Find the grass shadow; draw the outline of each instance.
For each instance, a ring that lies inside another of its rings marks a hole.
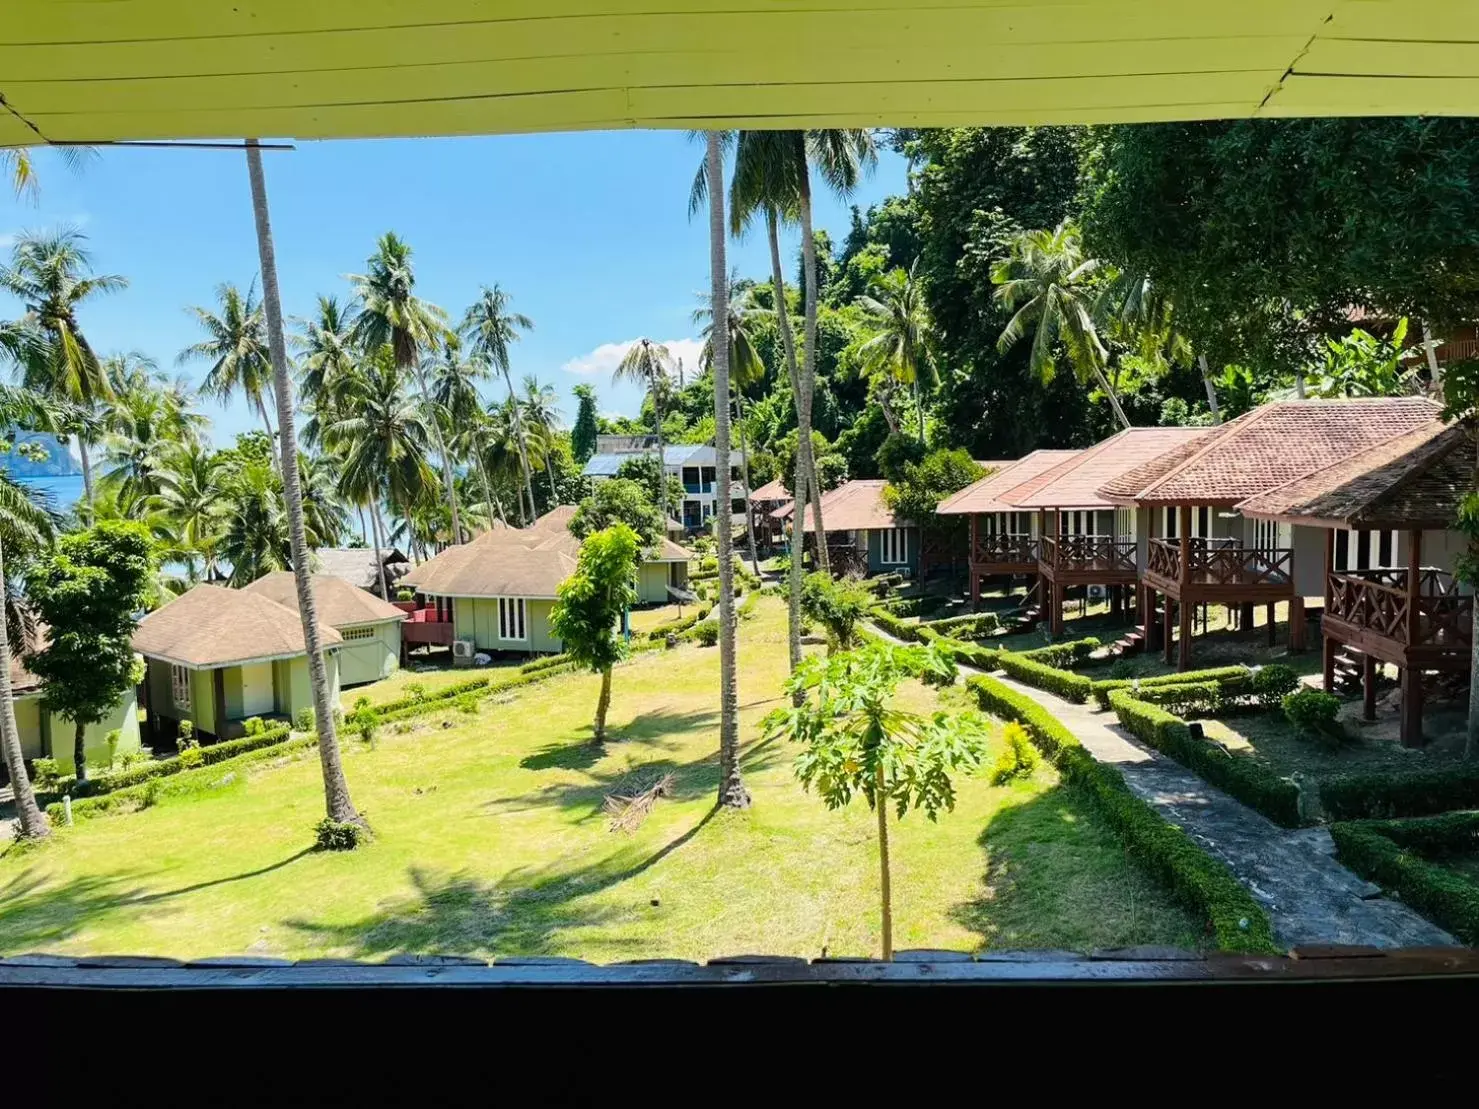
[[[977,935],[983,949],[1020,950],[1049,948],[1080,951],[1145,944],[1198,948],[1207,945],[1204,928],[1171,899],[1171,895],[1140,870],[1117,838],[1074,789],[1060,784],[1014,804],[1009,800],[993,816],[976,841],[986,853],[981,895],[951,909],[951,918]],[[1025,794],[1032,786],[1018,786]]]

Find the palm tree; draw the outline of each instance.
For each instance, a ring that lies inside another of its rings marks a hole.
[[[1213,424],[1221,424],[1221,412],[1215,383],[1205,353],[1193,354],[1191,342],[1176,326],[1175,307],[1163,291],[1148,275],[1123,272],[1112,269],[1094,308],[1094,317],[1111,337],[1118,338],[1133,346],[1143,360],[1162,369],[1170,362],[1190,366],[1195,362],[1204,385]],[[1111,379],[1111,386],[1118,386],[1118,372]]]
[[[716,468],[716,494],[720,509],[718,518],[720,697],[720,777],[718,803],[725,807],[748,807],[751,799],[741,778],[739,766],[736,617],[734,600],[733,531],[730,521],[732,500],[730,489],[730,390],[729,343],[714,343],[713,356]],[[715,334],[729,335],[727,312],[729,296],[726,262],[726,228],[724,211],[722,138],[717,131],[707,134],[706,163],[709,203],[711,300],[710,317]]]
[[[115,397],[102,422],[109,432],[104,440],[105,459],[110,468],[103,475],[103,485],[114,490],[121,503],[131,501],[142,505],[160,491],[159,473],[166,453],[184,443],[198,442],[207,420],[193,409],[193,394],[183,382],[171,382],[158,373],[152,360],[135,353],[108,358],[103,365]]]
[[[434,401],[446,420],[453,448],[459,455],[471,457],[478,472],[484,496],[490,507],[496,503],[489,482],[485,465],[483,436],[486,420],[479,385],[490,376],[486,360],[461,357],[461,340],[455,335],[449,335],[442,346],[441,355],[434,364],[432,382]],[[500,504],[497,513],[503,517]]]
[[[643,337],[635,341],[624,355],[613,375],[613,383],[628,381],[639,385],[646,389],[653,403],[656,427],[658,456],[662,465],[666,467],[663,427],[662,397],[667,388],[673,360],[666,346]]]
[[[753,288],[736,289],[735,279],[731,277],[727,314],[729,334],[729,368],[737,416],[741,454],[742,479],[748,501],[750,481],[744,411],[744,390],[766,380],[766,368],[750,331],[759,319],[769,317],[772,313],[756,301]],[[701,334],[705,342],[700,355],[700,370],[711,370],[713,362],[713,342],[712,309],[702,305],[693,312],[693,322],[703,324]],[[747,505],[746,518],[748,544],[754,573],[759,576],[758,556],[753,517]]]
[[[368,259],[366,275],[350,275],[362,307],[354,322],[354,334],[363,350],[373,351],[389,345],[398,367],[415,372],[423,402],[430,408],[433,403],[423,365],[423,358],[436,349],[448,333],[446,312],[414,295],[415,280],[410,247],[390,231],[379,239],[376,253]],[[454,477],[454,464],[439,422],[433,415],[430,421],[441,462],[444,485],[451,513],[454,542],[462,542],[463,535]]]
[[[223,478],[221,462],[215,452],[199,442],[188,442],[174,445],[163,454],[154,475],[159,487],[153,503],[176,531],[187,563],[193,577],[195,556],[201,558],[203,576],[208,580],[214,575],[221,536],[221,513],[224,495],[222,487]]]
[[[924,405],[920,387],[921,379],[927,378],[932,385],[939,381],[928,343],[929,320],[920,285],[915,276],[918,259],[907,272],[899,268],[878,277],[873,284],[874,295],[863,295],[858,302],[876,333],[859,348],[865,364],[873,373],[881,373],[900,383],[913,386],[918,416],[918,430],[921,447],[925,441]]]
[[[260,261],[269,347],[278,411],[282,482],[286,503],[291,554],[315,708],[315,720],[325,792],[326,818],[337,823],[365,824],[352,803],[337,743],[335,707],[331,700],[310,573],[302,497],[298,468],[292,391],[277,278],[277,273],[260,150],[255,140],[248,140],[247,156]]]
[[[351,308],[341,304],[336,297],[319,295],[316,317],[302,321],[303,332],[293,340],[301,355],[299,387],[311,415],[304,428],[304,440],[311,444],[320,441],[323,430],[342,408],[342,393],[348,380],[355,370],[357,353],[352,336]]]
[[[244,586],[269,573],[293,568],[292,545],[283,500],[283,491],[273,468],[256,461],[243,465],[228,476],[224,485],[222,504],[223,525],[219,545],[220,557],[231,565],[231,585]]]
[[[528,430],[548,479],[551,508],[558,506],[559,498],[555,482],[553,457],[561,424],[557,392],[552,386],[543,385],[531,374],[523,379],[524,393],[521,403],[522,410],[521,419]]]
[[[521,332],[533,330],[533,322],[528,316],[510,310],[511,297],[495,283],[492,287],[484,286],[477,301],[467,309],[459,329],[470,342],[472,355],[503,374],[510,400],[516,396],[511,377],[510,346],[521,337]],[[527,440],[519,411],[516,406],[513,412],[515,433],[520,453],[529,511],[526,522],[532,522],[536,513]]]
[[[325,430],[326,443],[340,452],[339,489],[351,502],[370,506],[377,565],[381,566],[381,588],[387,597],[388,584],[383,577],[382,539],[386,533],[379,508],[385,499],[405,516],[439,484],[427,458],[429,434],[426,409],[408,394],[405,373],[388,347],[381,347],[353,377],[343,416]]]
[[[23,235],[14,243],[11,264],[0,271],[0,285],[23,303],[26,323],[34,327],[40,341],[27,344],[24,351],[31,356],[21,363],[23,385],[77,408],[84,417],[91,414],[99,403],[112,399],[112,392],[101,362],[81,330],[76,312],[92,296],[118,291],[128,286],[122,276],[90,273],[91,259],[83,233],[65,228],[55,232]],[[78,424],[78,442],[87,502],[92,505],[94,493],[89,451],[91,428],[85,419]]]
[[[1033,338],[1029,359],[1029,370],[1045,383],[1056,374],[1056,345],[1061,342],[1080,381],[1096,380],[1123,427],[1131,426],[1112,386],[1102,371],[1108,355],[1097,329],[1093,306],[1096,301],[1094,279],[1102,265],[1097,259],[1085,259],[1078,227],[1067,220],[1052,230],[1021,231],[1012,239],[1010,256],[992,266],[992,282],[997,285],[996,299],[1015,313],[998,339],[998,350],[1005,354],[1032,329]]]
[[[239,391],[259,415],[270,441],[276,442],[277,433],[269,413],[269,403],[276,405],[274,371],[267,334],[264,307],[258,299],[254,281],[244,293],[232,283],[222,283],[216,287],[217,311],[194,305],[187,309],[207,334],[207,338],[183,350],[177,358],[178,365],[203,360],[211,363],[201,387],[201,393],[228,403]]]

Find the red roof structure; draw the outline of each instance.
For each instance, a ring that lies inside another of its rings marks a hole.
[[[1131,427],[1093,446],[1077,453],[1013,489],[1004,499],[1018,509],[1092,509],[1111,508],[1116,505],[1098,492],[1101,486],[1168,452],[1183,448],[1207,434],[1207,429],[1178,427]]]
[[[942,501],[936,510],[940,514],[966,514],[1008,512],[1016,510],[1017,506],[1010,501],[1011,492],[1034,477],[1078,454],[1079,450],[1037,450],[1016,461],[997,464],[999,469]]]
[[[1097,492],[1110,503],[1232,505],[1308,475],[1395,438],[1439,422],[1440,406],[1419,396],[1339,400],[1300,400],[1269,403],[1102,481]]]
[[[907,522],[897,521],[883,499],[883,492],[888,483],[880,479],[861,479],[847,482],[823,494],[821,502],[824,524],[828,531],[842,531],[885,528],[905,526]],[[804,523],[804,532],[815,532],[814,519],[808,511]],[[783,509],[771,515],[779,517]]]

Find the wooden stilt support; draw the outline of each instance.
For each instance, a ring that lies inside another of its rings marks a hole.
[[[1402,745],[1411,748],[1423,746],[1422,721],[1423,697],[1421,671],[1411,667],[1405,667],[1402,672],[1401,684],[1402,694],[1400,737]]]
[[[1334,678],[1336,657],[1339,649],[1339,643],[1332,637],[1326,634],[1323,638],[1322,678],[1322,687],[1325,692],[1335,694]]]
[[[1290,600],[1289,609],[1289,649],[1293,652],[1301,652],[1307,649],[1307,619],[1305,609],[1305,602],[1303,596],[1296,596]]]
[[[1178,647],[1178,669],[1184,671],[1190,668],[1192,653],[1192,639],[1195,616],[1195,606],[1182,601],[1180,608],[1180,641]]]
[[[1240,607],[1239,630],[1246,634],[1251,634],[1255,627],[1255,605],[1251,602],[1243,602]]]
[[[1362,675],[1363,703],[1363,719],[1369,722],[1376,720],[1376,692],[1377,670],[1375,658],[1369,654],[1363,654]]]
[[[1267,640],[1268,646],[1273,647],[1276,641],[1276,604],[1270,603],[1266,606],[1267,618]]]
[[[1164,660],[1167,665],[1173,664],[1173,601],[1168,593],[1164,597],[1164,608],[1162,622],[1162,643],[1164,651]]]

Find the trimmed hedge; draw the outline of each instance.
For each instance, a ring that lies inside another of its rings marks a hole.
[[[1335,823],[1329,828],[1339,859],[1359,875],[1394,892],[1411,908],[1471,946],[1479,943],[1479,884],[1423,857],[1419,852],[1472,851],[1479,842],[1479,813],[1454,813],[1443,816],[1388,822],[1366,821]]]
[[[1131,694],[1135,699],[1165,708],[1184,718],[1193,713],[1205,716],[1215,714],[1223,702],[1222,687],[1216,682],[1196,682],[1157,686],[1143,686]]]
[[[1103,646],[1098,638],[1089,637],[1081,640],[1051,644],[1024,652],[1020,652],[1020,656],[1059,669],[1081,664],[1086,661],[1093,652]]]
[[[1043,690],[1059,695],[1072,702],[1082,704],[1088,700],[1092,684],[1091,679],[1037,660],[1030,654],[1003,651],[996,653],[997,665],[1015,679]]]
[[[571,660],[563,654],[546,655],[524,664],[519,667],[520,673],[532,673],[549,668],[568,664]]]
[[[1319,785],[1321,806],[1331,820],[1387,819],[1401,817],[1420,817],[1463,809],[1479,808],[1479,768],[1471,764],[1448,769],[1390,773],[1354,773],[1322,778]]]
[[[921,633],[918,625],[907,623],[889,610],[881,607],[876,607],[869,613],[869,618],[886,632],[896,638],[909,642],[922,642],[926,639]]]
[[[127,769],[79,782],[73,778],[60,779],[57,787],[37,797],[43,805],[68,793],[76,800],[105,795],[189,770],[219,764],[245,753],[280,744],[289,739],[290,729],[286,725],[267,729],[256,734],[197,748],[187,762],[178,755],[141,763]]]
[[[1277,951],[1266,912],[1226,868],[1207,854],[1181,830],[1168,823],[1154,808],[1131,792],[1117,768],[1097,762],[1068,729],[1037,703],[993,678],[978,676],[967,681],[984,712],[1021,724],[1067,782],[1085,791],[1100,813],[1142,865],[1165,884],[1186,905],[1208,922],[1220,950],[1269,953]]]
[[[1116,690],[1154,687],[1209,682],[1216,682],[1221,688],[1224,697],[1251,687],[1253,673],[1247,666],[1236,665],[1137,679],[1111,679],[1093,682],[1092,694],[1102,709],[1110,709],[1110,694]]]
[[[936,643],[952,657],[957,664],[989,672],[999,668],[1000,651],[973,643],[964,642],[935,634],[927,640],[932,643]]]
[[[1111,693],[1111,705],[1122,725],[1141,741],[1176,760],[1203,779],[1285,827],[1298,827],[1302,823],[1299,811],[1299,790],[1293,781],[1281,777],[1257,760],[1232,756],[1216,744],[1195,737],[1184,721],[1162,707],[1138,699],[1126,690]]]
[[[921,632],[927,628],[931,632],[960,640],[974,640],[984,638],[1000,629],[1000,621],[996,613],[987,612],[959,616],[933,621],[921,626]]]

